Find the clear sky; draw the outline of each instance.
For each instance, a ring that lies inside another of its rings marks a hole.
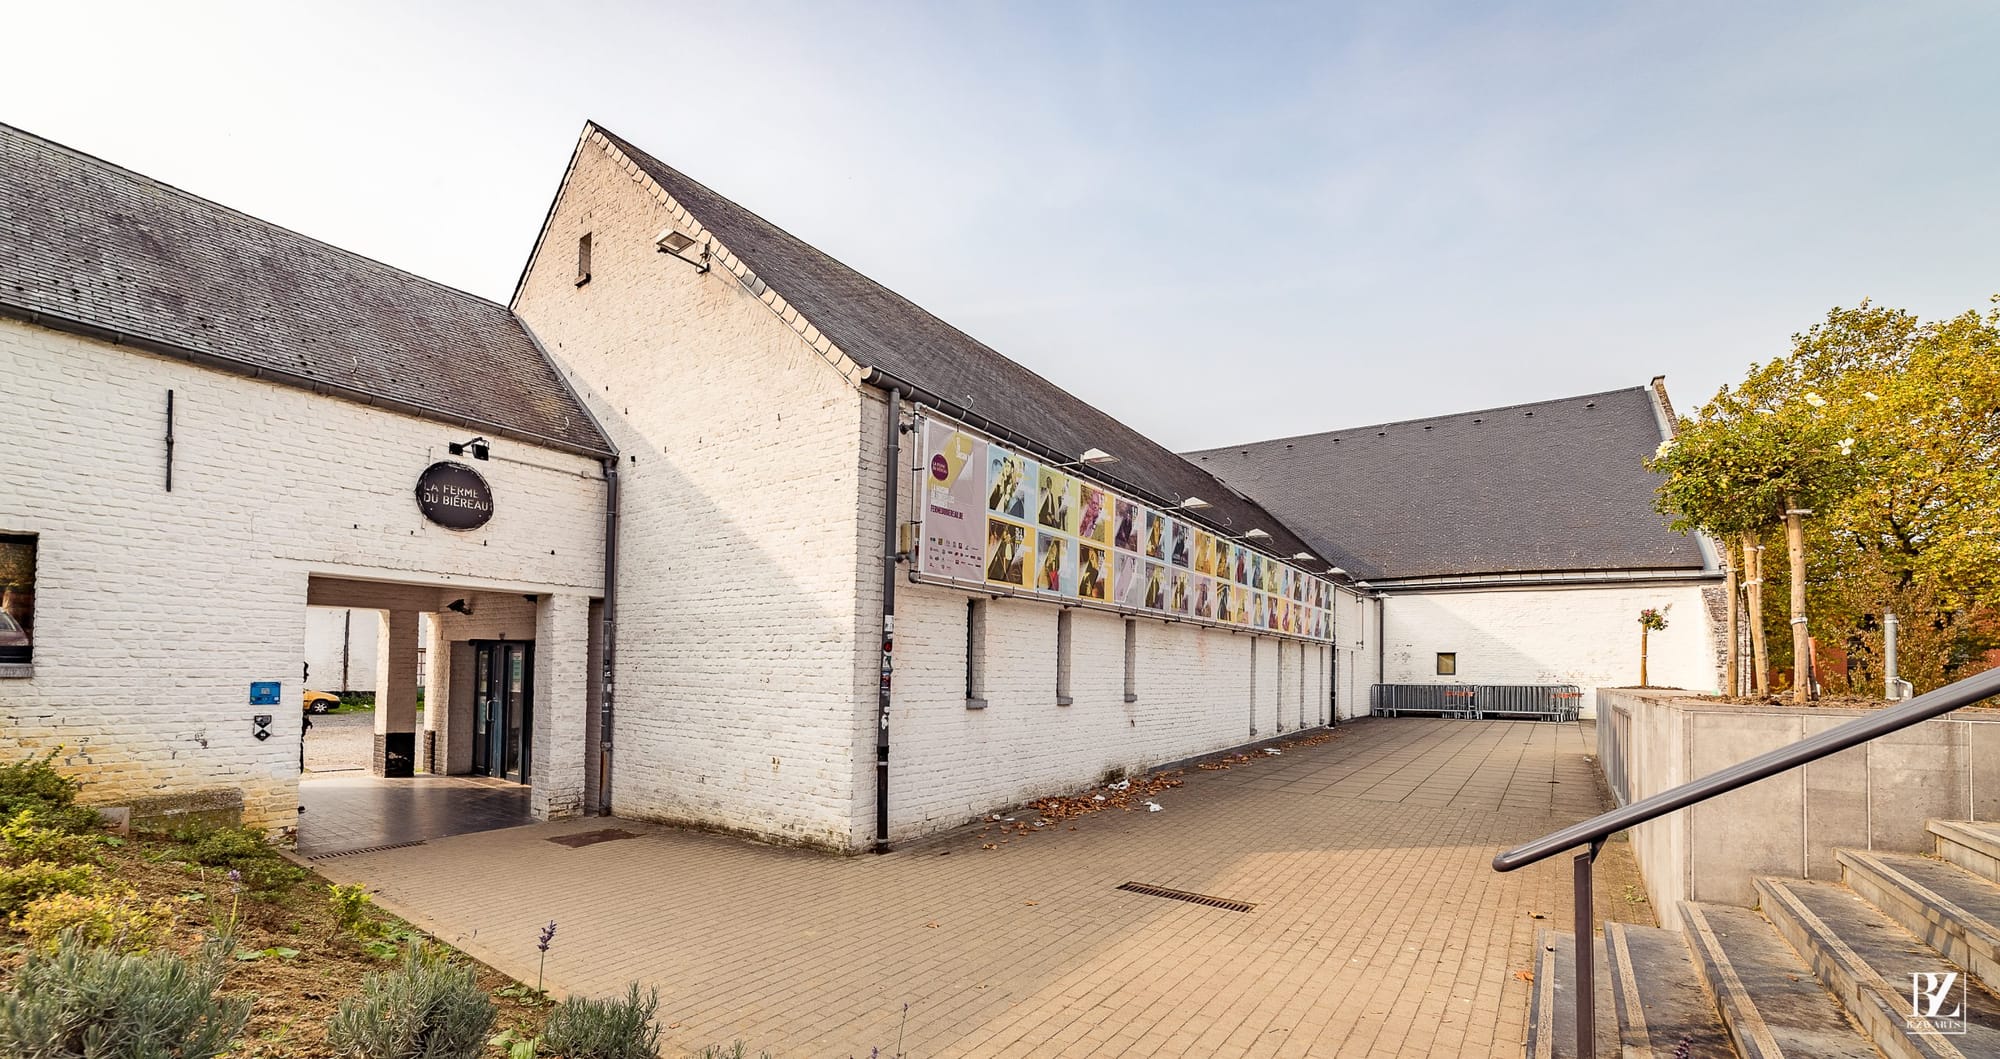
[[[1688,409],[1834,307],[1870,298],[1932,317],[1985,306],[2000,283],[2000,11],[1992,3],[1312,4],[1015,3],[97,4],[11,5],[0,72],[0,119],[318,237],[495,299],[507,298],[584,120],[592,118],[1174,448],[1185,449],[1637,385],[1662,372]]]

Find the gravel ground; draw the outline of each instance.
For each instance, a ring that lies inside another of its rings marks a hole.
[[[316,773],[368,768],[372,754],[374,716],[372,712],[314,716],[310,718],[313,726],[305,735],[305,765],[308,772]]]

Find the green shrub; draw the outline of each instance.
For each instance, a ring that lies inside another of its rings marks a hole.
[[[57,771],[51,763],[58,750],[51,750],[40,757],[23,759],[0,767],[0,816],[11,819],[23,810],[33,811],[38,826],[79,833],[88,833],[97,830],[98,820],[95,809],[75,804],[80,782]]]
[[[167,951],[135,955],[89,945],[72,932],[61,939],[55,952],[31,951],[8,993],[0,993],[0,1055],[34,1059],[211,1059],[229,1048],[248,1018],[252,998],[217,998],[226,964],[221,947],[211,942],[197,959],[187,960]]]
[[[375,925],[371,914],[373,903],[365,886],[331,884],[329,902],[333,909],[338,930],[360,938],[373,934]]]
[[[547,1054],[565,1059],[657,1059],[659,1031],[652,1023],[658,1001],[657,990],[642,999],[638,985],[634,982],[625,998],[598,1000],[573,997],[559,1004],[550,1014],[543,1028],[541,1044]]]
[[[171,838],[189,847],[186,857],[195,864],[239,871],[244,886],[254,891],[269,892],[303,880],[308,873],[288,861],[254,829],[237,826],[184,825],[171,831]]]
[[[360,994],[343,1001],[329,1025],[327,1039],[337,1055],[353,1059],[470,1059],[481,1054],[497,1014],[491,998],[481,989],[471,968],[435,954],[421,946],[413,946],[401,971],[367,974]]]
[[[162,942],[175,918],[172,908],[164,902],[156,902],[149,907],[140,904],[136,893],[125,887],[113,892],[87,895],[69,892],[55,893],[35,900],[11,919],[12,928],[28,935],[31,942],[49,952],[58,949],[64,937],[73,932],[80,942],[127,951],[144,952]]]
[[[0,864],[15,865],[37,860],[66,865],[98,862],[99,837],[45,825],[35,809],[22,808],[0,823]]]
[[[96,869],[87,865],[65,867],[46,861],[32,861],[16,866],[0,866],[0,916],[11,917],[24,910],[34,901],[59,893],[86,895],[94,890],[98,878]]]

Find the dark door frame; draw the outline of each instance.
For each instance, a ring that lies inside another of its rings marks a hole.
[[[504,640],[473,640],[474,666],[472,773],[532,784],[534,703],[534,641]],[[522,671],[518,709],[510,700],[508,661],[518,654]],[[519,735],[518,746],[509,744],[517,720]]]

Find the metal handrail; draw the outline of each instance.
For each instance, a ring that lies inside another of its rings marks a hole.
[[[1497,855],[1491,863],[1496,872],[1509,872],[1581,846],[1575,858],[1574,875],[1577,1056],[1587,1059],[1595,1056],[1593,934],[1595,930],[1591,864],[1605,840],[1616,833],[1854,747],[1996,695],[2000,695],[2000,668],[1976,675],[1840,725],[1819,734],[1594,817]]]

